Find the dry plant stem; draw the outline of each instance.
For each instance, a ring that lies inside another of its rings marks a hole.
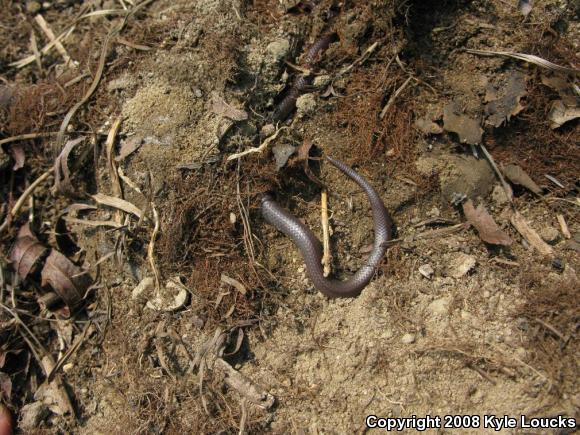
[[[36,37],[34,31],[31,31],[30,46],[35,58],[36,64],[39,70],[41,76],[45,74],[42,67],[41,56],[40,52],[38,48]]]
[[[40,184],[49,178],[50,175],[54,172],[54,168],[51,168],[39,177],[27,188],[16,202],[12,209],[6,217],[4,222],[0,226],[0,233],[2,233],[8,226],[11,219],[16,216],[27,199]]]
[[[39,14],[35,16],[35,20],[41,29],[51,42],[55,41],[54,42],[57,50],[62,57],[64,61],[66,66],[73,67],[72,62],[71,64],[71,59],[61,42],[57,39],[52,30],[44,19],[42,15]]]
[[[326,190],[323,190],[321,194],[321,216],[323,235],[323,256],[321,260],[323,265],[323,276],[328,277],[331,271],[331,264],[330,241],[329,223],[328,210],[328,195]]]
[[[149,244],[148,243],[147,256],[148,260],[155,278],[156,292],[159,297],[160,285],[160,279],[154,256],[155,242],[160,226],[158,213],[153,203],[151,203],[151,209],[153,214],[154,222],[154,227],[152,235]]]
[[[514,211],[510,217],[510,221],[519,233],[524,237],[526,241],[541,253],[542,255],[552,257],[554,254],[553,248],[544,242],[541,238],[527,223],[522,215],[518,211]]]
[[[567,74],[580,75],[580,69],[564,67],[553,63],[537,56],[522,53],[503,51],[490,51],[467,49],[466,52],[473,54],[488,56],[505,56],[531,63],[544,68]]]
[[[568,226],[563,215],[559,214],[558,213],[557,217],[562,233],[566,239],[570,239],[571,238],[571,234],[569,230]]]
[[[397,98],[403,91],[408,85],[413,78],[412,76],[409,76],[406,80],[395,92],[389,99],[387,103],[382,110],[380,114],[380,119],[383,119],[386,114]]]
[[[89,329],[92,325],[92,321],[86,322],[86,324],[81,335],[78,336],[75,341],[60,359],[56,363],[50,372],[49,372],[47,377],[49,382],[53,380],[56,374],[62,367],[79,348],[86,339],[89,331]]]
[[[114,160],[113,150],[116,136],[123,118],[119,117],[115,119],[109,131],[106,142],[106,146],[107,165],[111,182],[111,186],[113,193],[112,195],[122,199],[123,196],[118,174]],[[121,211],[117,210],[115,217],[115,221],[120,224],[124,218]]]
[[[375,49],[379,46],[379,42],[377,41],[376,41],[366,49],[362,55],[351,64],[341,70],[337,76],[337,78],[347,73],[352,69],[357,66],[365,62]]]
[[[242,152],[230,155],[226,160],[229,161],[240,158],[251,153],[262,152],[266,149],[271,142],[275,140],[280,132],[281,131],[289,127],[282,127],[277,129],[275,133],[265,139],[261,145],[255,148],[251,148]]]
[[[71,35],[74,30],[74,25],[71,28],[64,32],[60,35],[53,41],[43,47],[40,51],[41,54],[47,54],[55,46],[57,42],[62,41],[66,39]],[[9,66],[13,66],[20,69],[36,61],[36,54],[31,55],[18,61],[9,64]]]
[[[495,162],[483,144],[481,144],[480,147],[486,159],[498,177],[506,195],[509,201],[513,204],[513,192],[509,184],[505,180],[501,172],[495,163]]]
[[[239,430],[238,435],[244,435],[246,434],[245,427],[247,419],[247,408],[246,404],[247,402],[245,398],[243,398],[240,403],[242,414],[239,426]]]
[[[59,134],[55,132],[50,132],[48,133],[31,133],[14,136],[6,138],[0,140],[0,146],[9,143],[18,141],[34,139],[42,137],[46,137],[51,136]]]
[[[104,69],[106,58],[111,40],[115,38],[120,31],[121,27],[120,25],[109,32],[106,37],[101,48],[101,52],[98,67],[91,85],[80,101],[75,104],[68,112],[62,122],[56,139],[55,148],[55,155],[59,154],[65,142],[65,137],[66,130],[71,120],[82,105],[84,105],[95,91],[101,79]]]

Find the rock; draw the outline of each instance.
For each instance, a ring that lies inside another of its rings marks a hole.
[[[476,259],[473,257],[464,253],[457,253],[452,259],[446,270],[446,274],[454,278],[460,278],[467,274],[470,270],[474,268],[476,264]]]
[[[140,283],[133,289],[131,296],[132,300],[137,300],[143,296],[152,291],[154,287],[154,279],[151,277],[147,277],[142,279]]]
[[[187,303],[189,294],[188,290],[181,282],[180,277],[175,277],[168,280],[165,287],[159,288],[159,294],[156,295],[146,303],[147,308],[157,311],[167,311],[165,312],[175,311],[183,307]]]
[[[272,124],[265,124],[261,129],[260,133],[262,137],[268,137],[275,133],[276,129],[274,125]]]
[[[296,147],[295,147],[290,144],[286,143],[281,143],[283,144],[278,144],[273,147],[272,151],[274,155],[276,163],[276,167],[278,170],[285,166],[290,156],[296,151]]]
[[[37,401],[23,406],[20,412],[19,428],[24,431],[33,431],[38,430],[40,424],[45,417],[49,414],[49,410],[47,406],[43,403],[41,401]]]
[[[311,93],[300,96],[297,100],[296,103],[297,112],[297,118],[301,118],[310,114],[316,109],[317,103],[314,94]]]
[[[425,278],[429,279],[433,276],[434,272],[434,271],[431,265],[429,264],[425,264],[421,266],[420,266],[418,270]]]
[[[280,39],[272,42],[265,48],[269,56],[275,61],[280,61],[286,57],[288,53],[290,48],[290,44],[288,40],[284,39]]]
[[[494,187],[491,195],[492,201],[494,205],[496,208],[500,208],[506,205],[509,201],[504,189],[501,185],[500,186],[499,184]]]
[[[42,6],[39,2],[35,1],[27,1],[26,4],[26,11],[31,14],[36,14],[41,10]]]
[[[328,75],[319,75],[314,78],[313,85],[318,88],[324,88],[328,86],[331,82],[331,77]]]
[[[423,133],[427,135],[436,134],[434,135],[443,133],[443,128],[436,123],[428,119],[424,118],[418,118],[415,122],[415,127]]]
[[[549,226],[542,228],[539,233],[539,234],[543,240],[549,244],[553,245],[557,243],[559,241],[560,237],[560,233],[554,228],[550,226]]]
[[[443,316],[447,315],[449,311],[450,301],[448,298],[442,298],[434,300],[430,303],[427,309],[431,314],[438,316]]]
[[[401,341],[404,344],[411,344],[415,342],[416,338],[415,334],[411,333],[407,333],[402,336]]]

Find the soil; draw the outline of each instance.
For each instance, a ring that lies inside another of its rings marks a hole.
[[[544,84],[558,76],[571,86],[573,78],[506,56],[473,54],[465,49],[529,53],[572,69],[580,63],[580,5],[562,0],[537,1],[525,18],[514,0],[338,1],[213,0],[200,2],[156,0],[133,11],[105,53],[103,74],[94,93],[65,126],[66,139],[86,138],[68,158],[73,189],[64,196],[44,182],[34,192],[34,207],[27,203],[1,233],[0,400],[12,413],[18,433],[365,433],[365,416],[396,417],[459,415],[549,417],[580,418],[578,273],[580,129],[577,119],[551,129],[550,109],[568,91]],[[69,109],[89,90],[96,76],[106,36],[139,1],[1,2],[0,37],[0,140],[27,133],[57,133]],[[377,189],[396,224],[396,231],[380,270],[358,298],[329,300],[312,287],[293,241],[266,224],[259,213],[260,195],[274,190],[280,203],[321,236],[319,179],[328,187],[333,274],[345,279],[362,265],[372,243],[372,218],[364,192],[320,158],[324,153],[349,163]],[[50,310],[38,300],[48,289],[37,272],[18,283],[10,257],[20,227],[28,221],[42,244],[59,250],[90,275],[93,282],[80,308]],[[0,154],[2,221],[28,185],[53,166],[59,137],[49,135],[4,143]],[[303,70],[302,55],[322,33],[335,30],[337,38],[310,69],[315,76],[290,118],[276,124],[272,114]],[[482,204],[513,242],[510,247],[485,244],[463,214],[461,203],[467,199]],[[33,18],[40,13],[57,36],[76,20],[74,31],[61,42],[76,66],[68,67],[55,49],[21,68],[10,64],[32,54],[31,33],[40,49],[49,41]],[[541,196],[512,181],[513,203],[484,155],[482,144],[499,167],[517,163],[541,189]],[[258,406],[228,382],[215,358],[223,359],[257,389],[275,397],[274,406]],[[554,251],[544,256],[509,223],[515,208]],[[94,194],[121,196],[140,210],[141,218],[96,203]],[[72,404],[72,413],[40,389],[63,387]],[[49,380],[40,355],[44,353],[63,363]],[[113,172],[107,156],[107,136],[118,119],[121,127],[113,136]],[[440,427],[437,432],[494,433],[482,425],[458,430]],[[266,143],[264,150],[231,160],[227,157]],[[573,428],[541,429],[533,433],[572,433]],[[12,170],[19,153],[25,154],[24,168]],[[86,220],[110,222],[107,227],[87,225]],[[311,145],[309,162],[299,156]],[[562,229],[558,216],[566,222],[570,235]],[[86,12],[117,10],[85,17]]]

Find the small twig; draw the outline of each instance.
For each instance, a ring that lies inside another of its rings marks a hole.
[[[563,344],[566,344],[568,340],[565,336],[554,327],[549,324],[546,322],[538,318],[534,318],[533,320],[551,332],[555,335],[562,340]]]
[[[74,68],[74,65],[71,61],[71,59],[61,42],[57,39],[52,30],[44,19],[42,15],[39,14],[35,16],[35,20],[41,29],[52,43],[54,40],[55,47],[61,56],[62,56],[66,66],[70,68]]]
[[[277,128],[276,132],[264,140],[260,146],[246,150],[242,152],[233,154],[228,157],[226,161],[229,161],[240,158],[251,153],[262,152],[267,148],[270,143],[276,139],[280,131],[289,128],[287,127],[282,127],[278,129]]]
[[[323,235],[323,255],[321,261],[323,265],[323,274],[326,278],[330,274],[331,270],[331,264],[330,241],[329,227],[328,206],[328,195],[326,190],[323,190],[321,194],[321,216]]]
[[[37,39],[36,41],[36,36],[33,30],[31,31],[30,46],[32,51],[34,55],[37,66],[41,75],[45,74],[44,73],[42,66],[41,57],[40,51],[38,50]]]
[[[242,398],[240,405],[241,405],[241,409],[242,413],[240,422],[238,435],[244,435],[247,433],[246,432],[245,428],[248,415],[247,411],[247,407],[246,405],[247,401],[246,398]]]
[[[40,51],[41,54],[47,54],[59,41],[63,41],[71,35],[74,30],[75,26],[72,26],[71,28],[64,32],[60,35],[53,41],[44,46]],[[32,54],[18,61],[13,62],[8,65],[13,66],[17,68],[22,68],[27,65],[36,61],[36,54]]]
[[[154,227],[152,235],[148,245],[147,253],[147,257],[153,273],[155,278],[156,289],[157,295],[159,295],[160,287],[160,279],[154,256],[155,242],[160,226],[158,213],[153,203],[151,203],[151,207],[153,215],[154,221]]]
[[[563,215],[559,214],[558,213],[557,217],[562,233],[566,239],[570,239],[571,238],[571,234],[569,230],[568,226]]]
[[[498,177],[503,188],[509,201],[513,204],[513,192],[510,185],[506,181],[498,167],[492,157],[487,150],[485,146],[481,143],[480,147],[486,159]]]
[[[376,41],[367,48],[359,58],[358,58],[351,64],[342,69],[339,73],[337,77],[339,77],[345,74],[355,67],[365,62],[375,49],[378,47],[379,43],[380,42]]]
[[[44,173],[33,182],[22,194],[13,207],[7,215],[4,221],[0,227],[0,234],[8,227],[9,223],[18,213],[28,198],[38,186],[48,178],[54,171],[54,167]]]
[[[407,86],[413,78],[413,76],[409,76],[406,80],[394,93],[389,99],[387,103],[384,107],[379,115],[380,119],[383,119],[386,114],[397,98],[403,91]]]
[[[528,224],[524,218],[518,211],[514,211],[510,217],[510,221],[514,227],[524,238],[528,243],[539,251],[543,255],[550,257],[554,255],[554,251],[552,247],[543,241],[536,231],[531,228]]]
[[[109,131],[105,145],[106,151],[108,172],[110,177],[113,196],[122,199],[123,196],[118,174],[115,164],[113,152],[114,145],[116,136],[122,121],[122,117],[118,116],[115,120]],[[120,224],[123,219],[123,213],[118,209],[115,214],[115,221]]]
[[[59,133],[55,132],[49,132],[47,133],[31,133],[14,136],[13,136],[6,138],[0,140],[0,146],[9,143],[18,141],[34,139],[42,137],[46,137],[56,135]]]

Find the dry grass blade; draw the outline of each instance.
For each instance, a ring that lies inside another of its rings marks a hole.
[[[113,150],[116,136],[122,122],[122,118],[118,117],[113,123],[109,131],[105,145],[107,158],[107,165],[111,182],[112,191],[115,197],[122,198],[122,191],[113,155]],[[121,214],[118,210],[115,215],[115,221],[120,224],[123,219],[122,212]]]
[[[55,132],[50,132],[48,133],[32,133],[19,135],[6,138],[0,140],[0,146],[4,145],[5,144],[13,142],[33,139],[51,136],[59,134]]]
[[[70,67],[72,66],[71,59],[66,50],[62,44],[56,37],[46,21],[42,15],[39,14],[35,16],[35,21],[51,42],[53,41],[55,42],[55,46],[57,50],[62,57],[66,65]]]
[[[64,137],[68,126],[71,120],[81,106],[85,104],[95,91],[99,84],[104,70],[105,62],[111,40],[115,38],[120,31],[120,27],[115,27],[108,33],[102,46],[98,66],[94,76],[93,82],[89,88],[83,96],[80,101],[75,104],[68,112],[62,122],[55,143],[55,154],[60,153],[61,148],[64,143]]]
[[[570,68],[558,65],[537,56],[521,53],[505,51],[490,51],[467,49],[467,53],[490,56],[496,55],[509,57],[525,61],[550,70],[570,74],[579,75],[580,70],[576,68]]]
[[[60,34],[57,38],[46,45],[40,50],[40,54],[47,54],[57,43],[65,40],[71,35],[75,28],[73,25],[71,28],[64,32]],[[10,63],[9,65],[20,69],[36,61],[36,54],[31,55],[18,61]]]
[[[112,220],[107,221],[97,220],[89,220],[81,219],[70,217],[62,217],[66,222],[76,224],[89,226],[94,227],[98,227],[105,226],[103,227],[121,228],[124,226]]]
[[[139,219],[144,219],[143,214],[141,210],[131,203],[125,200],[104,194],[99,193],[91,196],[98,203],[102,205],[108,206],[116,209],[124,211],[135,216]]]
[[[472,201],[468,200],[463,205],[463,210],[466,217],[471,224],[477,229],[479,236],[484,242],[496,245],[510,246],[513,242],[511,238],[506,233],[501,230],[482,204],[481,204],[475,209]]]
[[[70,153],[74,148],[77,145],[83,141],[84,137],[73,140],[67,141],[61,152],[55,162],[55,182],[54,187],[57,192],[74,197],[75,191],[70,181],[70,171],[68,167],[68,158]]]

